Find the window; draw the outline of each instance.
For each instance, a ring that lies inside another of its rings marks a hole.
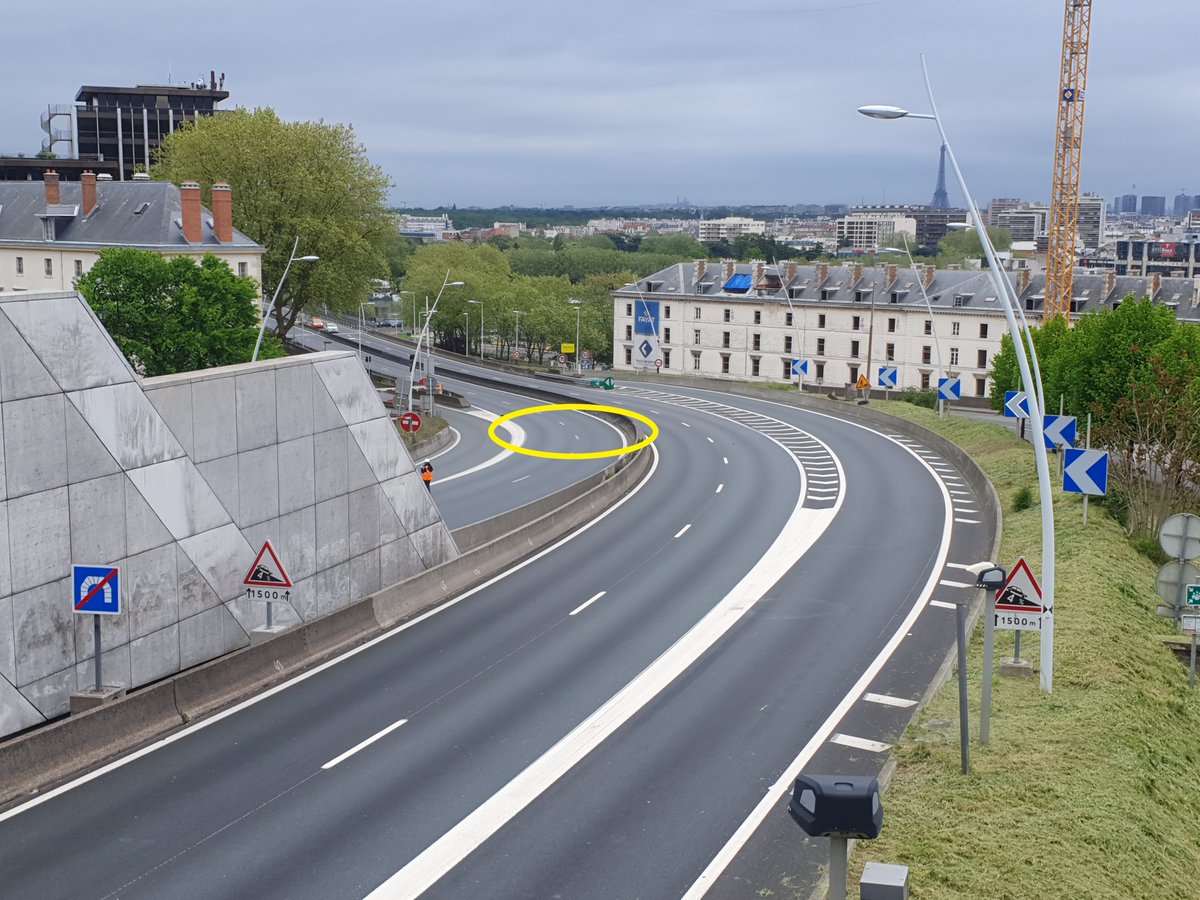
[[[818,328],[822,329],[826,328],[826,314],[818,314]]]
[[[722,337],[722,348],[731,348],[730,340],[731,336],[730,332],[723,332]]]
[[[761,334],[755,333],[752,338],[752,350],[761,350]]]
[[[852,316],[852,330],[857,331],[862,329],[862,317],[858,316]]]
[[[895,361],[895,343],[887,343],[885,349],[885,359],[888,361]]]
[[[756,357],[751,357],[751,376],[760,376],[760,358]]]
[[[693,344],[698,346],[701,342],[701,332],[698,328],[693,331]]]
[[[632,348],[628,347],[624,347],[624,357],[625,365],[629,366],[632,365]]]
[[[949,366],[959,366],[959,352],[958,348],[951,347],[950,350],[950,355]]]
[[[670,368],[670,359],[671,351],[667,349],[662,349],[663,368]]]
[[[732,322],[732,310],[726,307],[723,312],[723,318],[724,322],[728,323]]]
[[[24,275],[24,266],[23,257],[19,256],[15,258],[16,270],[16,275]]]
[[[44,258],[44,274],[48,277],[53,276],[53,262],[52,258]]]
[[[761,310],[754,310],[753,315],[753,324],[757,325],[761,325]]]
[[[891,292],[890,297],[890,303],[894,304],[898,304],[900,300],[900,292]]]
[[[927,365],[931,363],[932,349],[929,345],[922,346],[921,363]]]
[[[671,333],[670,328],[663,328],[663,336],[662,340],[664,344],[670,343],[670,335]]]
[[[952,321],[952,336],[960,336],[960,322],[956,321]]]
[[[824,381],[825,365],[824,363],[815,363],[815,378],[818,383],[822,383]]]
[[[692,369],[695,371],[700,371],[701,367],[701,353],[698,351],[692,351]]]
[[[671,309],[670,305],[665,305],[663,309],[663,318],[671,318]],[[665,361],[664,366],[665,368]]]
[[[825,338],[818,338],[817,341],[816,354],[819,356],[825,356]]]
[[[721,354],[721,374],[727,374],[730,372],[730,354]]]
[[[975,396],[980,397],[986,396],[986,378],[976,377],[975,382]]]
[[[848,380],[851,382],[857,382],[858,377],[859,373],[859,367],[856,365],[850,365],[849,368],[849,375]]]
[[[694,320],[701,320],[701,307],[694,307]]]
[[[624,339],[628,341],[628,340],[632,340],[632,325],[628,324],[625,327],[625,334]]]
[[[925,390],[930,388],[930,373],[926,372],[922,372],[920,378],[920,385],[921,389]]]
[[[889,318],[887,325],[887,331],[890,333],[895,333],[897,328],[897,319],[893,318]]]
[[[77,278],[81,277],[83,274],[83,264],[81,259],[74,259],[74,277]]]
[[[858,358],[859,356],[860,341],[856,340],[852,340],[850,344],[850,356],[853,358]]]
[[[791,371],[791,359],[781,359],[782,367],[782,377],[789,380],[792,376]]]
[[[977,350],[977,368],[983,369],[987,369],[987,350]]]
[[[626,303],[625,315],[632,318],[633,312],[633,307],[632,303]]]
[[[784,353],[793,353],[793,339],[790,335],[784,337]]]
[[[820,298],[823,303],[829,301],[836,292],[835,290],[829,289],[822,289],[821,291]]]
[[[924,335],[932,335],[932,320],[926,319],[928,320],[924,320]]]
[[[239,277],[248,277],[248,263],[243,261],[237,263],[237,273]]]
[[[793,319],[794,317],[792,312],[788,312],[785,316],[785,324],[788,328],[793,326]]]
[[[982,340],[988,338],[988,323],[981,323],[979,329],[979,336]]]

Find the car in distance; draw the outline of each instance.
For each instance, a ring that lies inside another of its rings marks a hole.
[[[315,316],[310,319],[310,327],[315,330],[324,330],[326,326],[325,322],[321,319]]]
[[[403,321],[399,319],[385,319],[378,322],[377,327],[382,328],[394,328],[398,329],[403,327]]]
[[[338,333],[340,330],[339,326],[333,321],[325,322],[324,331],[327,333]]]

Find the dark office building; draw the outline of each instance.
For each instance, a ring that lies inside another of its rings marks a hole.
[[[1181,235],[1179,240],[1154,241],[1140,240],[1117,240],[1115,271],[1117,275],[1131,275],[1140,276],[1155,275],[1193,278],[1200,274],[1200,245],[1196,242],[1200,237],[1196,235]]]
[[[1137,214],[1137,196],[1133,194],[1124,194],[1119,197],[1117,202],[1115,211],[1120,214]]]
[[[1192,209],[1193,197],[1182,192],[1175,196],[1173,203],[1173,216],[1177,219],[1181,219],[1187,216],[1188,212]]]
[[[219,102],[228,98],[229,93],[223,90],[224,74],[219,81],[213,72],[207,85],[201,82],[186,86],[139,85],[134,87],[81,86],[74,105],[51,106],[42,117],[43,130],[48,133],[42,147],[63,159],[116,163],[119,179],[128,180],[139,165],[149,168],[153,151],[165,137],[196,117],[213,114]]]
[[[1165,196],[1142,196],[1141,201],[1141,214],[1147,216],[1153,216],[1162,217],[1166,215],[1166,200]]]

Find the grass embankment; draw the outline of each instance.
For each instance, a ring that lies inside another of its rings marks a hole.
[[[957,688],[954,679],[942,689],[893,751],[897,767],[884,798],[885,826],[880,840],[859,844],[852,858],[852,884],[856,884],[866,859],[908,864],[913,898],[1200,898],[1200,692],[1187,688],[1187,671],[1158,639],[1171,625],[1154,615],[1156,566],[1132,548],[1121,527],[1093,500],[1086,529],[1081,524],[1081,497],[1062,493],[1054,471],[1057,573],[1054,692],[1042,695],[1036,679],[994,679],[990,745],[978,745],[978,706],[981,683],[982,627],[976,628],[970,645],[971,774],[961,774],[956,727],[929,727],[938,720],[957,722]],[[1008,568],[1023,554],[1040,577],[1042,571],[1039,507],[1012,513],[1014,493],[1037,482],[1032,450],[1002,427],[960,418],[939,421],[933,412],[898,402],[870,404],[938,431],[970,453],[994,482],[1005,512],[1001,560]],[[1012,632],[997,632],[997,658],[1012,655]],[[1025,634],[1021,655],[1038,661],[1038,635]]]
[[[422,415],[421,429],[417,432],[405,432],[400,430],[398,419],[395,423],[397,431],[405,445],[410,451],[416,444],[428,441],[450,426],[444,418],[436,416]]]

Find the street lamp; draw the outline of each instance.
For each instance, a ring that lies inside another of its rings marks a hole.
[[[433,306],[427,313],[419,336],[414,349],[413,358],[409,381],[407,410],[411,412],[413,408],[413,399],[415,374],[422,343],[428,333],[430,322],[435,313],[442,294],[447,287],[465,285],[462,281],[449,281],[449,269],[435,299]],[[431,352],[427,351],[426,376],[430,376],[428,361],[431,357]],[[429,383],[426,388],[432,393],[433,384]]]
[[[516,323],[514,345],[519,352],[519,318],[523,311],[514,309],[510,311],[516,316]]]
[[[936,329],[936,321],[928,295],[925,289],[924,280],[921,274],[915,269],[915,262],[912,256],[905,231],[900,233],[904,246],[904,250],[908,258],[911,269],[918,285],[929,317],[931,334],[934,344],[937,359],[938,381],[945,376],[940,345]],[[938,403],[938,410],[939,418],[944,418],[944,403],[939,390]]]
[[[311,255],[296,257],[295,252],[298,247],[299,236],[297,236],[287,263],[263,318],[252,356],[251,362],[256,362],[263,338],[267,321],[273,311],[280,292],[292,263],[297,261],[314,262],[319,260],[319,256]]]
[[[1001,300],[1028,403],[1034,432],[1033,443],[1038,477],[1042,524],[1043,578],[1043,600],[1045,611],[1041,636],[1041,689],[1052,693],[1053,681],[1053,645],[1055,565],[1055,544],[1053,502],[1047,455],[1043,435],[1043,399],[1035,387],[1014,312],[1011,288],[999,267],[995,252],[938,116],[923,54],[921,61],[931,114],[913,113],[899,107],[875,105],[859,107],[860,114],[879,119],[916,118],[933,120],[938,130],[989,265],[989,273],[998,296]]]
[[[575,355],[576,371],[577,375],[581,375],[580,348],[580,317],[582,301],[578,299],[570,299],[570,304],[575,307],[577,322],[575,348]]]
[[[465,326],[465,333],[464,356],[469,356],[469,311],[465,311],[461,314],[464,316]]]
[[[358,354],[361,362],[363,358],[362,353],[362,335],[365,328],[365,317],[363,311],[367,305],[371,305],[369,301],[359,303],[358,314]]]
[[[484,359],[484,332],[483,309],[483,300],[468,300],[467,303],[473,305],[480,305],[480,320],[481,320],[479,336],[480,344],[480,362],[483,363]]]
[[[415,302],[416,292],[412,291],[401,290],[397,292],[397,295],[401,297],[405,294],[411,295],[412,299],[412,314],[409,325],[411,332],[415,334],[416,316],[416,307]]]

